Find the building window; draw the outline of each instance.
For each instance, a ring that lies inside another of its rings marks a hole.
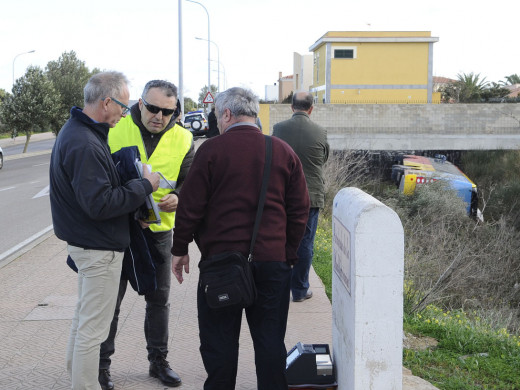
[[[356,51],[357,52],[355,47],[342,47],[338,48],[334,48],[334,58],[337,59],[355,59],[357,55]]]

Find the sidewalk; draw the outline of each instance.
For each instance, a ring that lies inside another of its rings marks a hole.
[[[76,274],[66,266],[66,244],[51,233],[43,241],[13,261],[0,268],[0,294],[2,303],[0,307],[0,388],[6,390],[57,389],[70,389],[70,382],[65,367],[65,354],[70,324],[76,299]],[[196,309],[195,305],[199,252],[195,245],[190,245],[191,271],[181,286],[172,279],[170,322],[169,360],[174,370],[181,376],[183,383],[180,389],[201,390],[206,377],[198,349],[199,343]],[[157,379],[149,378],[143,329],[144,311],[144,300],[129,288],[122,305],[115,353],[111,370],[116,390],[131,389],[166,389]],[[332,317],[331,306],[320,280],[312,269],[310,280],[313,298],[301,303],[291,303],[286,338],[286,345],[288,350],[298,342],[329,344],[332,348],[331,321]],[[252,343],[244,316],[240,346],[240,358],[236,390],[256,390],[256,381]],[[436,388],[419,378],[413,377],[405,370],[403,390],[427,390]]]
[[[2,303],[0,309],[0,388],[5,390],[24,389],[70,389],[70,383],[65,367],[65,354],[70,324],[76,299],[76,274],[66,266],[66,244],[51,235],[28,252],[0,269],[0,294]],[[196,309],[196,287],[198,279],[197,261],[200,255],[195,245],[190,247],[191,271],[181,286],[172,279],[170,322],[170,352],[168,357],[172,367],[183,379],[182,389],[202,389],[205,378],[205,373],[198,349],[199,343]],[[116,342],[116,349],[111,370],[116,389],[165,389],[157,379],[149,378],[143,329],[144,311],[144,301],[130,287],[121,306],[120,327]],[[313,272],[311,280],[314,295],[312,299],[299,304],[291,304],[286,342],[288,350],[298,342],[331,344],[331,307],[320,281]],[[236,389],[248,390],[256,389],[253,350],[247,325],[244,318],[241,340],[240,359]]]
[[[0,147],[4,147],[22,144],[26,142],[26,135],[20,135],[14,138],[4,138],[0,139]],[[30,142],[34,142],[39,141],[51,139],[55,137],[54,133],[50,132],[43,133],[36,133],[31,135]]]

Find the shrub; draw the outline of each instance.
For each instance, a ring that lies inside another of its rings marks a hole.
[[[435,302],[449,308],[491,309],[499,307],[517,308],[520,304],[520,292],[518,287],[520,279],[520,262],[517,255],[520,249],[518,233],[508,227],[504,220],[494,224],[479,224],[466,216],[462,202],[452,190],[444,188],[436,184],[422,187],[414,196],[408,198],[401,196],[396,203],[396,211],[400,215],[405,233],[405,277],[421,297],[411,311],[421,310],[430,303]]]
[[[462,165],[466,174],[470,177],[478,184],[479,198],[481,199],[480,206],[483,211],[485,220],[492,221],[497,221],[505,218],[515,229],[520,231],[520,203],[517,196],[520,192],[520,151],[512,150],[489,150],[487,151],[469,151],[464,153],[462,157]]]
[[[344,152],[333,154],[326,166],[325,173],[326,195],[326,206],[320,225],[325,221],[330,226],[333,198],[342,187],[353,186],[360,188],[395,210],[401,219],[405,234],[405,313],[419,312],[432,302],[446,309],[468,309],[505,315],[508,319],[507,326],[512,332],[520,329],[520,232],[510,227],[513,220],[511,215],[506,216],[498,215],[484,223],[478,223],[467,216],[464,203],[453,190],[445,187],[442,181],[420,187],[413,196],[400,195],[396,186],[386,182],[370,168],[370,159],[367,153]],[[476,153],[472,159],[465,159],[465,170],[472,163],[470,176],[507,181],[518,176],[520,182],[520,168],[512,173],[508,171],[513,167],[520,167],[520,153],[490,154]],[[504,201],[513,203],[520,188],[511,184],[504,186],[510,193],[511,200]],[[497,209],[504,210],[496,198],[488,197],[487,204],[496,204]],[[330,262],[330,252],[319,255]],[[486,164],[496,167],[486,169]]]

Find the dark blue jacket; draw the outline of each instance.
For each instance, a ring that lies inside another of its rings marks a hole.
[[[84,114],[80,108],[72,107],[70,118],[60,131],[52,151],[50,166],[50,196],[51,210],[55,234],[59,238],[74,246],[89,249],[123,251],[130,243],[128,215],[136,210],[143,202],[146,196],[154,191],[148,180],[134,179],[123,184],[111,156],[107,141],[109,127],[108,123],[97,123]]]
[[[146,215],[148,211],[146,205],[143,204],[136,212],[138,214],[136,218],[130,214],[130,245],[125,251],[122,270],[122,279],[128,280],[133,288],[139,295],[143,295],[149,292],[155,291],[157,287],[155,267],[153,261],[150,251],[155,249],[154,244],[148,242],[139,223],[136,219],[142,219],[139,213]],[[137,146],[125,147],[112,154],[113,159],[122,181],[126,182],[140,178],[134,162],[140,159],[139,151]]]
[[[134,217],[133,213],[128,215],[130,230],[130,245],[125,251],[123,262],[121,278],[129,281],[132,287],[139,295],[143,295],[149,292],[155,291],[157,287],[155,267],[150,253],[150,249],[154,250],[154,244],[148,242],[139,223]],[[140,178],[135,165],[135,162],[140,159],[138,147],[134,146],[123,148],[112,155],[116,168],[123,183]],[[78,270],[73,260],[68,255],[67,263],[76,273]],[[146,206],[141,206],[142,210],[137,209],[136,213],[142,212],[147,213]]]

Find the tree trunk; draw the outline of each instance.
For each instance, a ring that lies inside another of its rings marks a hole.
[[[28,148],[29,143],[31,135],[31,133],[30,132],[26,132],[26,141],[24,146],[23,153],[26,153]]]

